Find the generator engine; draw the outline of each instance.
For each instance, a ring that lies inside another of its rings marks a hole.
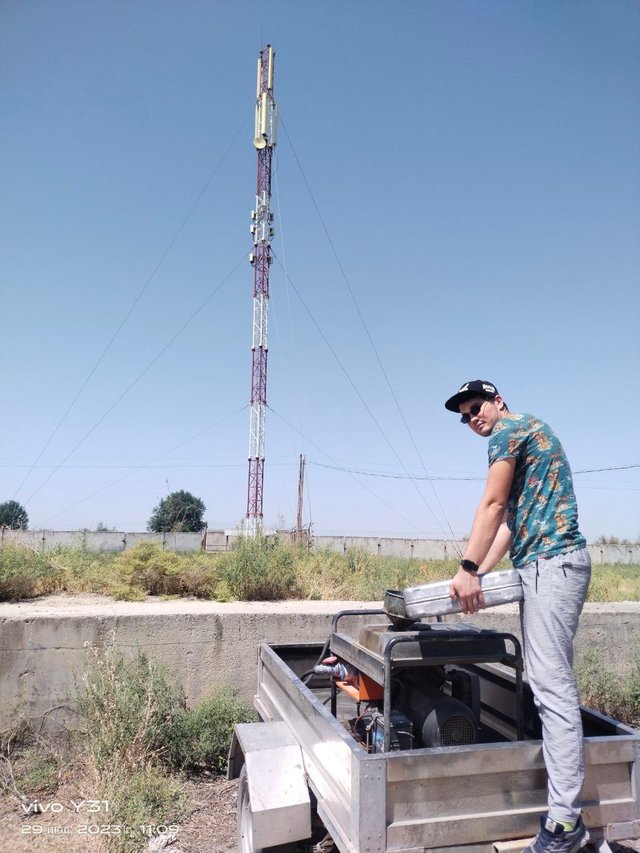
[[[511,660],[505,648],[505,634],[450,624],[430,625],[419,623],[408,626],[370,625],[362,628],[357,639],[334,631],[331,636],[331,655],[315,668],[316,672],[331,676],[333,685],[332,708],[336,716],[337,693],[346,694],[357,703],[357,715],[349,721],[354,736],[370,752],[464,746],[478,742],[481,730],[480,678],[474,670],[475,662]]]
[[[406,697],[406,713],[412,721],[417,738],[423,747],[456,746],[476,743],[479,727],[479,706],[478,677],[461,670],[454,670],[451,675],[442,668],[430,668],[422,671],[406,671],[402,679]],[[444,692],[445,685],[451,692],[451,696]]]

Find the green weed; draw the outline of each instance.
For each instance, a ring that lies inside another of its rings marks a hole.
[[[640,656],[636,653],[635,667],[630,677],[623,679],[614,671],[604,666],[595,651],[591,650],[583,654],[576,664],[575,671],[582,704],[633,727],[640,727]]]
[[[236,698],[229,691],[221,691],[191,710],[187,710],[175,717],[165,737],[166,754],[164,759],[174,768],[187,770],[208,769],[221,773],[226,770],[227,759],[233,728],[236,723],[251,722],[255,720],[255,714],[250,707]]]
[[[113,563],[113,567],[120,581],[128,586],[141,588],[151,595],[178,594],[181,590],[181,559],[176,553],[164,550],[155,543],[141,542],[131,549],[118,554]]]
[[[169,776],[161,767],[149,765],[128,773],[111,771],[103,777],[100,790],[100,798],[108,801],[109,815],[109,823],[123,828],[122,833],[109,835],[106,840],[109,848],[116,853],[136,853],[147,848],[151,837],[158,834],[157,827],[177,824],[186,809],[186,803],[180,793],[180,781]]]
[[[163,669],[152,663],[140,650],[132,660],[107,651],[103,653],[90,647],[88,664],[77,686],[77,700],[85,731],[85,745],[97,770],[103,771],[121,766],[125,771],[138,769],[154,763],[163,751],[164,735],[179,709],[179,700]]]
[[[57,757],[54,752],[47,749],[43,751],[41,746],[36,748],[30,747],[22,754],[23,768],[15,777],[16,785],[21,793],[32,799],[43,794],[55,791],[58,785],[58,776],[59,766]]]
[[[294,550],[277,539],[258,533],[255,538],[238,537],[234,544],[231,552],[225,554],[221,566],[221,579],[225,582],[234,597],[241,600],[277,600],[294,597],[296,590],[296,574],[294,568],[295,557]]]
[[[46,556],[27,547],[7,542],[0,545],[0,601],[22,600],[32,598],[38,595],[56,590],[60,585],[60,573]]]
[[[606,565],[602,566],[593,566],[590,586],[588,593],[587,601],[602,602],[629,601],[640,601],[640,567],[636,565]]]

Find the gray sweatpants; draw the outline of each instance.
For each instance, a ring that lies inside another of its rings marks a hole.
[[[587,549],[583,548],[559,556],[537,559],[518,569],[523,584],[524,598],[521,607],[521,620],[526,672],[542,722],[543,751],[548,777],[548,814],[555,821],[570,822],[576,820],[580,812],[580,797],[584,779],[583,731],[579,709],[579,698],[573,669],[573,641],[590,580],[591,562]]]

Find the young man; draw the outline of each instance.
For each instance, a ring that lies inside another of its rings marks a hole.
[[[461,422],[478,435],[489,439],[489,468],[485,491],[475,513],[472,529],[459,570],[451,582],[451,597],[458,598],[464,613],[476,613],[484,604],[480,576],[492,570],[509,549],[511,561],[520,574],[524,592],[521,621],[527,675],[542,722],[543,752],[548,776],[548,815],[541,818],[541,829],[527,850],[536,853],[573,853],[587,844],[589,837],[580,816],[580,794],[584,779],[583,737],[578,693],[572,668],[573,642],[590,579],[591,563],[585,540],[578,528],[577,508],[569,464],[560,442],[548,425],[531,415],[511,413],[494,385],[484,379],[467,382],[444,405],[449,411],[461,413]]]

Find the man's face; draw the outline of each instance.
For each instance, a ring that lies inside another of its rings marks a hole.
[[[502,416],[502,411],[503,407],[501,398],[497,395],[494,399],[488,400],[479,396],[475,396],[459,404],[459,410],[461,415],[467,415],[471,418],[468,422],[469,427],[477,434],[484,437],[488,437],[491,434],[496,423]]]

